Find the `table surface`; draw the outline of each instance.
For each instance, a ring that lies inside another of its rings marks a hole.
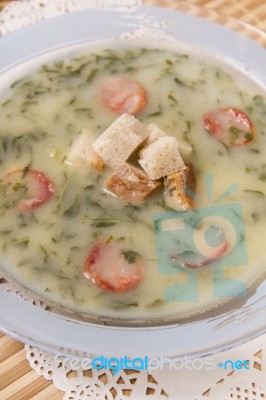
[[[63,393],[57,390],[52,383],[37,375],[35,371],[31,369],[25,357],[24,345],[21,343],[1,333],[0,334],[0,400],[63,400]],[[203,12],[206,17],[211,16],[214,20],[216,12],[233,17],[250,24],[262,30],[266,31],[266,5],[265,0],[188,0],[183,4],[187,10],[196,6],[203,6]],[[153,5],[157,5],[175,8],[179,0],[143,0],[143,4]],[[0,11],[5,6],[12,1],[0,0]]]

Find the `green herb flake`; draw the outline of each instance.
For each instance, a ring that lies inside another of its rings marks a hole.
[[[98,73],[99,72],[98,69],[94,69],[96,68],[92,69],[86,80],[86,81],[88,84],[92,83],[92,82]]]
[[[254,223],[258,222],[259,220],[259,214],[257,212],[253,212],[251,215],[251,217]]]
[[[174,80],[174,82],[180,86],[186,88],[194,90],[192,89],[194,89],[193,86],[183,81],[178,77],[175,77]]]
[[[248,173],[255,172],[256,170],[257,169],[251,166],[246,166],[245,168],[245,172]]]
[[[173,65],[173,62],[171,60],[167,59],[165,61],[167,65]]]
[[[21,267],[30,265],[31,260],[30,260],[27,258],[23,258],[23,259],[19,261],[16,265],[18,266],[16,267]]]
[[[8,99],[4,101],[1,105],[1,107],[5,107],[7,105],[11,102],[11,99]]]
[[[76,197],[73,203],[64,211],[63,215],[67,217],[73,217],[77,216],[80,210],[80,203],[77,197]]]
[[[92,226],[99,228],[104,228],[109,227],[115,225],[121,221],[114,219],[104,219],[98,218],[96,219],[92,219],[93,223],[92,222]]]
[[[255,95],[253,98],[253,100],[255,104],[260,110],[264,115],[266,112],[266,103],[265,99],[266,100],[263,96],[259,95]]]
[[[117,301],[110,303],[110,307],[115,310],[121,310],[125,308],[134,307],[138,307],[138,303],[136,302],[126,302],[120,301]]]
[[[22,249],[26,249],[28,247],[29,243],[29,238],[21,238],[23,239],[16,240],[14,243],[15,246],[20,248]]]
[[[105,244],[109,244],[113,239],[113,236],[111,235],[106,239]]]
[[[264,173],[260,175],[259,178],[261,181],[266,182],[266,174]]]
[[[2,229],[0,232],[1,235],[6,235],[11,233],[12,231],[9,229]]]
[[[187,134],[188,133],[192,132],[191,131],[192,126],[192,122],[190,121],[186,121]]]
[[[27,176],[29,171],[31,167],[31,163],[30,163],[25,167],[24,168],[22,174],[22,178],[25,178]]]
[[[252,137],[253,136],[249,134],[235,126],[231,126],[229,129],[231,141],[233,143],[242,136],[245,136],[243,137],[247,138],[246,135],[248,136],[249,135],[251,139]]]
[[[72,98],[69,102],[69,105],[73,105],[76,101],[76,97]]]
[[[160,109],[148,115],[148,117],[155,117],[163,115],[162,114],[162,109]]]
[[[12,83],[10,87],[10,88],[14,88],[24,81],[25,78],[24,78],[17,80]]]
[[[245,191],[244,189],[244,192],[255,195],[259,196],[263,196],[264,198],[265,194],[263,192],[256,190],[250,190],[246,189]]]
[[[186,85],[180,78],[176,77],[174,79],[175,83],[176,83],[181,86],[186,86]]]
[[[136,262],[136,258],[140,255],[136,252],[131,250],[126,250],[128,251],[123,251],[120,253],[124,256],[125,260],[129,263],[127,264],[132,264]]]
[[[75,112],[76,113],[80,115],[81,116],[85,116],[89,118],[90,119],[94,118],[93,117],[93,111],[91,109],[87,108],[78,108],[74,110]]]
[[[151,303],[146,306],[148,308],[156,308],[163,305],[164,304],[164,300],[162,299],[157,299],[155,300]]]
[[[43,260],[44,264],[47,264],[49,256],[48,257],[48,253],[46,249],[40,244],[40,248],[43,256]]]
[[[249,152],[256,154],[259,154],[260,152],[260,150],[255,148],[251,148],[250,147]]]
[[[17,182],[13,184],[12,187],[12,191],[14,192],[23,191],[21,192],[26,193],[27,189],[27,186],[19,182]]]
[[[91,184],[86,186],[85,185],[84,190],[90,190],[95,188],[95,185],[93,184]]]
[[[177,104],[178,102],[178,101],[171,93],[168,95],[168,99]]]

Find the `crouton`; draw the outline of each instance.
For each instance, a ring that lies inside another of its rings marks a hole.
[[[192,151],[192,147],[188,144],[180,141],[181,140],[176,139],[178,143],[178,148],[180,153],[182,157],[182,158],[186,158]]]
[[[154,142],[143,148],[140,152],[140,156],[139,163],[147,174],[150,179],[155,180],[186,168],[184,163],[180,155],[177,140],[173,137],[165,136],[158,139]]]
[[[146,174],[142,170],[127,163],[123,163],[116,169],[111,177],[105,182],[104,189],[116,196],[131,203],[137,204],[144,200],[148,195],[160,185],[160,182],[150,180]]]
[[[129,158],[132,153],[141,145],[148,136],[148,132],[145,126],[138,121],[134,116],[127,114],[123,114],[110,125],[93,144],[92,146],[95,151],[104,161],[111,168],[115,169]]]
[[[147,129],[149,133],[149,135],[145,143],[147,145],[148,145],[154,142],[160,138],[168,135],[154,123],[151,123],[147,125]]]
[[[162,137],[168,136],[172,137],[173,136],[169,135],[155,124],[151,123],[147,125],[147,129],[149,133],[149,135],[145,143],[147,145],[151,144],[157,140]],[[178,145],[179,151],[181,155],[183,158],[189,155],[192,151],[192,147],[186,143],[182,142],[176,138]]]
[[[101,171],[104,167],[104,163],[102,159],[96,154],[92,148],[92,144],[95,140],[95,135],[87,129],[83,129],[79,135],[73,143],[67,156],[66,163],[73,165],[81,165],[94,168]]]
[[[188,164],[186,169],[182,171],[179,171],[164,178],[164,182],[165,188],[164,197],[164,201],[167,206],[172,209],[177,210],[185,210],[189,209],[193,207],[193,201],[192,194],[195,189],[195,177],[192,164]]]

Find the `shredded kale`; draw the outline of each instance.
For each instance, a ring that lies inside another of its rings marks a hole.
[[[135,263],[136,259],[139,255],[137,252],[130,250],[126,250],[128,251],[123,251],[120,253],[124,256],[125,260],[129,263],[127,264],[131,264]]]

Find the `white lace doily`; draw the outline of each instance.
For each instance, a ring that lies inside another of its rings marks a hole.
[[[165,367],[161,370],[155,370],[150,373],[146,371],[123,370],[114,375],[108,370],[83,369],[71,370],[70,361],[61,356],[55,360],[53,355],[25,345],[26,357],[32,367],[40,375],[47,379],[52,380],[56,388],[64,392],[63,400],[145,400],[236,400],[264,400],[266,396],[266,348],[265,343],[266,335],[239,347],[210,357],[216,366],[214,370],[200,369],[184,369],[176,370]],[[222,369],[217,365],[228,360],[248,360],[249,369]]]
[[[141,0],[22,0],[18,1],[14,1],[7,5],[0,14],[0,36],[19,28],[35,23],[54,16],[87,8],[101,9],[112,8],[127,9],[141,4]]]
[[[25,345],[26,357],[33,369],[47,380],[52,380],[56,388],[64,393],[64,400],[142,400],[146,399],[155,400],[266,400],[266,334],[246,344],[211,357],[212,361],[216,366],[213,370],[183,369],[177,370],[166,367],[161,370],[155,370],[150,373],[146,371],[123,370],[113,376],[110,370],[82,369],[75,371],[71,370],[70,361],[61,356],[55,360],[52,354]],[[0,36],[19,28],[59,14],[89,8],[95,8],[122,7],[131,8],[140,4],[142,0],[22,0],[10,3],[0,14]],[[217,365],[223,363],[227,360],[249,360],[249,369],[241,369],[225,370]],[[46,308],[45,304],[38,302],[34,302],[32,298],[23,295],[11,285],[5,281],[0,279],[0,290],[7,290],[40,307]]]

